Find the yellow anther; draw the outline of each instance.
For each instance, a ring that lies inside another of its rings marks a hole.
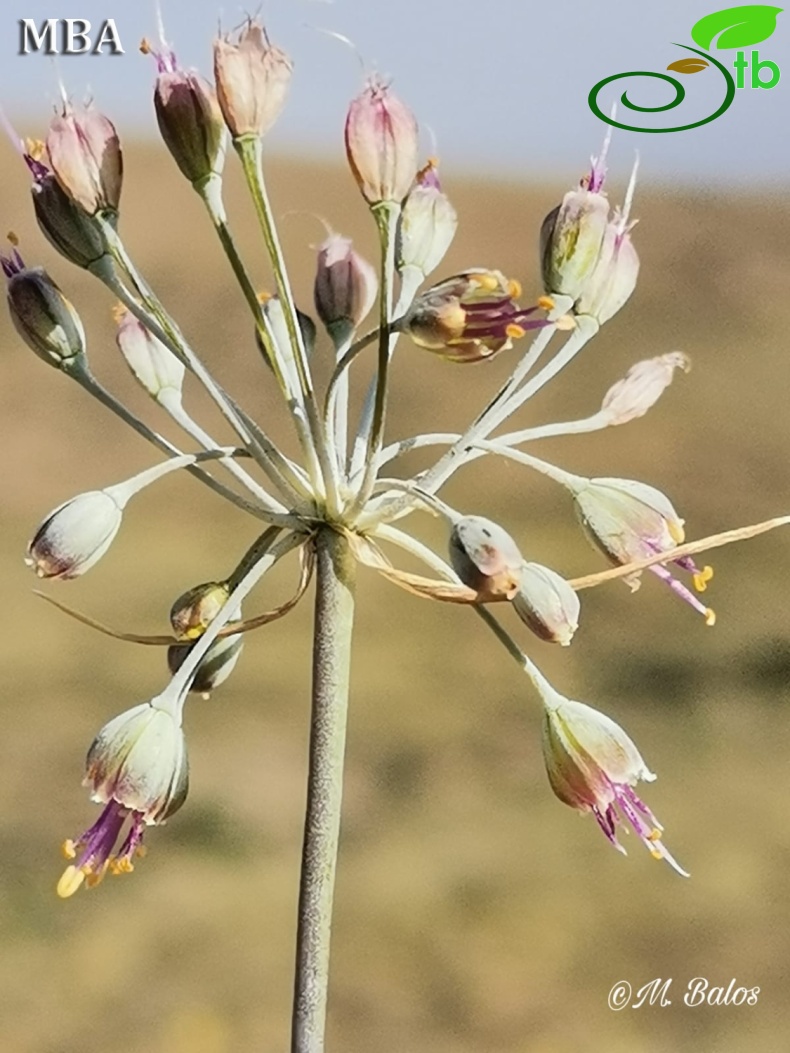
[[[117,860],[117,873],[131,873],[134,869],[134,865],[128,857],[123,857]]]
[[[712,567],[706,565],[701,571],[694,574],[693,581],[695,589],[700,593],[706,590],[708,582],[713,578],[714,574]]]
[[[82,884],[86,876],[83,870],[72,865],[66,868],[58,882],[56,890],[57,894],[60,898],[67,898],[74,894]]]
[[[85,881],[86,888],[93,888],[100,884],[105,877],[109,864],[109,860],[106,859],[98,871],[86,874]]]
[[[522,293],[522,287],[518,280],[512,279],[507,282],[507,289],[508,293],[512,299],[517,299],[521,297]]]
[[[477,284],[485,291],[492,292],[498,290],[499,286],[499,281],[494,275],[490,274],[476,272],[469,275],[469,280]]]
[[[660,841],[661,837],[661,830],[658,828],[654,828],[650,833],[646,835],[648,840],[653,842]]]
[[[431,156],[427,158],[426,163],[417,173],[416,180],[418,183],[431,171],[439,167],[439,159],[435,156]]]
[[[260,304],[265,304],[273,298],[271,293],[265,290],[257,292],[257,299]]]
[[[711,627],[716,624],[716,613],[711,608],[707,608],[705,615],[705,622],[707,626]]]
[[[66,839],[61,846],[61,851],[64,858],[68,860],[73,860],[76,856],[76,847],[74,841],[70,839]]]
[[[28,156],[33,160],[41,162],[46,158],[46,148],[44,140],[27,138],[25,142],[25,150]]]
[[[143,55],[149,55],[152,51],[150,43],[147,38],[143,38],[140,43],[139,50]]]
[[[128,312],[127,308],[122,303],[118,302],[112,307],[111,312],[114,322],[119,325]]]
[[[200,624],[187,627],[184,631],[177,635],[177,639],[186,641],[194,640],[202,636],[207,626]]]
[[[553,298],[549,296],[540,296],[537,301],[537,306],[543,310],[550,311],[555,308],[555,302]]]
[[[18,247],[19,243],[19,239],[17,235],[13,231],[9,231],[7,235],[7,239],[13,247]]]
[[[658,847],[653,847],[650,849],[650,853],[654,859],[660,860],[663,859],[663,854]]]
[[[524,328],[517,324],[511,323],[505,328],[506,335],[512,339],[518,339],[524,336],[526,331]]]
[[[679,520],[667,520],[667,529],[673,541],[677,544],[682,544],[685,538],[685,533],[683,527],[683,522]]]

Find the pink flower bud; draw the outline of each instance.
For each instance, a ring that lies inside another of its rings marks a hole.
[[[400,203],[409,192],[417,174],[418,162],[418,128],[413,112],[390,91],[389,85],[372,75],[363,92],[350,103],[345,126],[345,140],[347,156],[352,172],[363,195],[370,205],[386,202]]]
[[[314,298],[317,313],[335,344],[343,343],[356,329],[375,303],[378,289],[378,283],[375,269],[353,249],[351,240],[336,234],[331,234],[319,248],[314,286]]]
[[[449,541],[450,561],[460,580],[478,593],[481,602],[512,599],[517,592],[521,578],[523,559],[515,541],[502,527],[488,519],[478,516],[466,516],[455,522]]]
[[[672,352],[667,354],[639,362],[632,366],[624,377],[615,383],[606,394],[603,400],[601,411],[608,419],[610,424],[619,425],[643,416],[659,399],[666,388],[671,384],[675,370],[679,368],[686,372],[690,370],[690,361],[687,356],[680,352]]]
[[[225,155],[226,133],[216,96],[212,88],[196,72],[182,70],[176,66],[174,57],[169,53],[167,57],[159,57],[160,67],[167,62],[157,78],[154,95],[154,101],[158,124],[163,140],[184,176],[194,185],[200,187],[213,175],[220,175]]]
[[[168,348],[133,315],[123,307],[119,307],[115,315],[117,323],[116,342],[127,364],[138,381],[151,397],[163,403],[169,400],[180,403],[185,367]]]
[[[62,114],[53,118],[46,140],[47,149],[54,174],[65,192],[90,215],[103,211],[117,212],[122,184],[123,166],[120,142],[113,124],[92,106],[76,109],[67,103]]]
[[[262,137],[272,127],[283,108],[293,68],[290,58],[280,49],[270,44],[262,25],[251,18],[241,30],[235,43],[229,36],[217,39],[214,44],[214,67],[218,102],[227,126],[234,138],[246,136]]]

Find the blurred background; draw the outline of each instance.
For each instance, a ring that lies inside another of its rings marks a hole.
[[[667,1053],[783,1050],[790,1027],[786,781],[790,652],[784,612],[789,539],[779,532],[712,554],[714,630],[651,578],[634,596],[619,582],[582,593],[582,626],[569,651],[536,642],[515,619],[506,621],[560,691],[601,708],[627,729],[660,779],[643,794],[666,827],[665,843],[692,875],[688,882],[653,861],[632,837],[627,860],[612,851],[591,818],[581,818],[552,797],[540,757],[539,708],[511,659],[468,611],[415,599],[360,570],[345,808],[336,903],[328,1049],[348,1053]],[[1,313],[0,402],[6,457],[0,560],[6,591],[0,633],[4,683],[0,745],[0,982],[4,1049],[18,1053],[70,1053],[111,1043],[133,1053],[210,1053],[287,1049],[309,712],[310,598],[286,619],[251,635],[234,676],[207,702],[195,698],[186,712],[193,782],[187,806],[149,840],[150,853],[133,875],[62,903],[55,898],[60,842],[83,831],[97,815],[80,784],[85,749],[109,717],[162,689],[164,654],[103,638],[41,603],[21,556],[36,525],[61,500],[132,475],[160,456],[25,348]],[[788,103],[785,83],[770,92],[743,92],[723,119],[687,135],[614,137],[610,199],[620,201],[636,145],[644,157],[635,210],[642,275],[633,299],[572,365],[519,415],[524,425],[587,415],[634,360],[682,349],[694,362],[647,417],[607,433],[535,443],[533,452],[578,473],[641,478],[670,494],[692,538],[788,512],[788,215],[778,181],[787,176],[788,144],[772,114]],[[338,137],[347,100],[360,85],[355,58],[302,26],[308,20],[347,34],[388,74],[438,139],[444,186],[460,213],[460,231],[439,276],[472,264],[494,266],[523,281],[526,300],[540,293],[535,247],[540,221],[581,174],[604,129],[585,107],[590,84],[617,69],[660,68],[676,56],[655,41],[685,39],[704,5],[670,3],[646,12],[615,0],[582,11],[559,1],[542,21],[518,3],[402,3],[393,8],[350,1],[266,5],[273,37],[298,57],[292,104],[275,133],[268,170],[300,304],[310,307],[314,249],[324,236],[320,215],[374,258],[374,228],[342,160]],[[292,442],[244,309],[199,203],[155,139],[149,94],[153,68],[134,51],[153,14],[85,0],[83,16],[117,17],[127,55],[63,60],[61,68],[76,95],[90,84],[101,107],[118,118],[127,160],[120,228],[137,262],[220,381],[286,445]],[[169,478],[134,499],[113,549],[90,575],[45,591],[121,629],[163,633],[170,602],[190,585],[226,574],[255,535],[255,525],[186,476]],[[502,522],[527,555],[573,577],[603,567],[580,534],[564,492],[522,467],[479,460],[451,482],[448,501]],[[175,439],[138,390],[114,347],[111,301],[95,281],[58,259],[33,224],[25,169],[8,147],[0,153],[1,222],[18,233],[26,262],[46,265],[85,319],[94,371],[133,408]],[[405,344],[395,359],[389,436],[456,429],[478,411],[513,366],[513,352],[481,366],[455,367]],[[13,57],[16,18],[75,14],[35,3],[8,3],[2,17],[8,53],[0,79],[4,106],[25,135],[44,132],[55,76],[41,56]],[[172,1],[164,13],[186,60],[207,67],[216,9]],[[231,220],[258,286],[271,284],[235,164],[229,163],[226,190]],[[681,1000],[688,981],[701,975],[717,986],[761,987],[757,1006],[688,1008]],[[672,1006],[610,1012],[606,996],[619,979],[638,987],[656,978],[673,979]],[[246,606],[251,615],[288,596],[298,569],[288,560]],[[227,436],[193,388],[187,400],[205,426]],[[444,547],[440,526],[427,516],[414,521],[421,538]],[[367,358],[354,371],[359,391],[371,373]],[[416,453],[400,469],[410,473],[429,461]],[[318,377],[329,375],[326,348],[318,354]],[[764,53],[780,60],[781,33]]]

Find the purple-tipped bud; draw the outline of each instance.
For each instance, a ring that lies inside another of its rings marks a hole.
[[[446,195],[442,192],[436,172],[436,162],[432,160],[418,175],[416,183],[409,193],[404,203],[398,230],[398,269],[402,273],[413,267],[420,281],[434,271],[444,257],[454,237],[458,222],[457,213]]]
[[[227,127],[234,139],[247,136],[262,138],[275,122],[283,108],[292,73],[292,62],[284,52],[270,43],[262,25],[251,18],[240,31],[235,42],[229,36],[217,38],[214,43],[214,68],[218,102]]]
[[[91,216],[104,211],[117,212],[122,184],[123,166],[120,142],[113,124],[93,107],[75,108],[67,103],[62,114],[53,118],[46,140],[47,149],[54,174],[64,191]]]
[[[38,577],[52,579],[71,579],[86,573],[108,550],[120,527],[122,519],[122,508],[112,496],[104,491],[89,491],[71,499],[52,511],[40,525],[28,546],[26,564],[33,568]]]
[[[530,318],[539,308],[550,310],[554,305],[548,297],[534,307],[522,310],[516,301],[521,292],[519,282],[507,280],[501,272],[482,269],[464,272],[442,281],[417,297],[399,326],[420,347],[436,352],[449,361],[464,363],[483,361],[512,346],[513,341],[525,335],[526,331],[547,324],[544,320]]]
[[[134,870],[134,858],[143,852],[142,844],[145,826],[162,823],[182,806],[188,793],[188,764],[185,741],[180,722],[169,709],[159,708],[154,700],[137,706],[119,715],[102,728],[89,750],[83,784],[91,790],[91,800],[106,805],[97,822],[76,840],[67,840],[63,846],[64,855],[72,861],[58,881],[57,892],[63,899],[72,895],[84,884],[88,889],[98,884],[108,870],[116,875]]]
[[[165,49],[161,52],[152,52],[157,59],[159,70],[154,93],[154,102],[159,129],[165,144],[185,177],[200,190],[209,178],[222,172],[225,155],[226,133],[216,95],[211,86],[196,72],[179,68],[172,50]],[[150,45],[144,41],[142,51],[152,51]]]
[[[613,385],[606,394],[603,400],[601,411],[611,425],[620,425],[642,416],[655,404],[672,381],[675,370],[679,368],[688,373],[691,367],[690,361],[686,355],[680,352],[671,352],[664,355],[638,362],[630,368],[627,374]]]
[[[515,541],[502,527],[488,519],[478,516],[466,516],[458,520],[453,526],[449,541],[449,553],[451,563],[461,582],[478,593],[480,602],[513,599],[520,585],[523,559]]]
[[[115,314],[117,324],[116,342],[127,364],[138,381],[151,397],[163,403],[170,399],[180,403],[185,367],[165,345],[125,308],[118,307]]]
[[[418,127],[413,113],[390,89],[389,85],[372,75],[364,90],[350,103],[345,126],[345,141],[347,157],[354,177],[363,195],[371,206],[385,202],[400,203],[408,195],[417,174],[418,164]]]
[[[7,279],[7,300],[13,324],[26,344],[45,362],[59,369],[68,369],[85,358],[85,333],[78,314],[43,268],[26,268],[17,250],[14,247],[10,256],[0,255],[0,263]]]
[[[314,299],[317,313],[336,347],[343,344],[358,327],[375,302],[378,290],[378,283],[375,270],[362,256],[353,249],[351,240],[336,234],[331,234],[319,248],[314,286]]]
[[[554,571],[537,563],[528,562],[523,565],[519,590],[511,602],[519,617],[540,639],[566,646],[570,644],[579,622],[580,604],[578,595],[565,579]]]

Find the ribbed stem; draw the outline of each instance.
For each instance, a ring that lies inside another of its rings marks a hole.
[[[316,537],[316,590],[313,659],[312,711],[307,802],[301,872],[291,1053],[323,1053],[327,1002],[332,910],[339,840],[354,604],[355,565],[344,536],[324,527]]]

